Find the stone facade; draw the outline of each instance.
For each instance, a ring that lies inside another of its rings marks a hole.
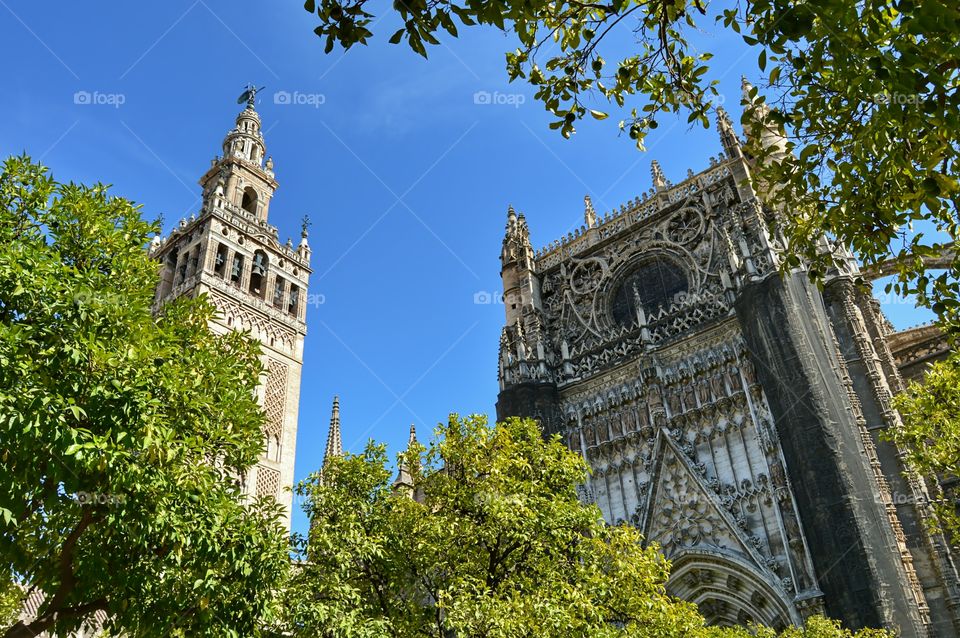
[[[800,270],[782,278],[778,270],[783,241],[776,230],[777,213],[767,208],[729,119],[721,112],[718,122],[723,151],[706,169],[673,186],[654,161],[652,190],[609,215],[598,215],[587,197],[582,228],[535,252],[525,217],[510,208],[501,258],[506,324],[500,341],[498,419],[513,415],[538,417],[546,433],[559,435],[593,468],[582,497],[599,506],[608,522],[634,524],[673,561],[668,591],[696,603],[709,621],[720,625],[759,622],[777,627],[800,623],[808,614],[825,613],[853,627],[878,626],[898,628],[903,636],[957,636],[960,629],[958,571],[946,542],[921,526],[929,514],[927,488],[921,478],[905,474],[899,451],[878,434],[899,422],[889,398],[903,387],[900,365],[887,342],[897,342],[853,259],[831,275],[822,292]]]
[[[286,507],[286,524],[289,529],[304,340],[306,332],[305,322],[311,251],[307,239],[306,221],[298,247],[280,242],[277,228],[268,222],[269,203],[277,187],[271,158],[267,157],[258,114],[255,109],[255,91],[251,91],[246,106],[223,141],[223,155],[214,158],[208,171],[199,179],[204,193],[200,213],[180,223],[165,240],[155,239],[150,254],[164,266],[156,298],[157,306],[178,296],[206,294],[219,312],[211,327],[213,331],[244,330],[261,343],[265,372],[259,396],[266,415],[263,455],[257,465],[241,479],[249,496],[272,496]]]

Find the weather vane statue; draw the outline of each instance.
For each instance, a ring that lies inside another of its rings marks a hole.
[[[245,90],[237,100],[237,104],[242,104],[245,100],[249,107],[254,107],[257,93],[267,87],[256,88],[256,84],[247,84]]]

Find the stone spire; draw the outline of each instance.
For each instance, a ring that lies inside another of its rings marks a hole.
[[[587,228],[592,228],[597,226],[597,215],[589,195],[585,195],[584,200],[585,210],[584,214],[585,222]]]
[[[778,126],[769,119],[771,108],[764,102],[758,102],[759,95],[753,96],[755,90],[753,85],[742,75],[742,101],[747,110],[745,114],[745,131],[748,142],[753,142],[754,130],[749,124],[760,123],[760,135],[759,144],[761,148],[770,152],[773,158],[786,152],[787,140],[781,133]],[[746,125],[749,120],[753,121]]]
[[[408,494],[412,494],[413,487],[413,478],[407,458],[401,457],[398,468],[398,475],[393,485],[395,489],[401,489],[406,490]],[[417,441],[416,437],[415,424],[411,424],[409,434],[406,452],[410,452]]]
[[[664,173],[658,161],[654,159],[651,164],[651,173],[653,186],[659,191],[667,186],[667,181]]]
[[[338,396],[334,396],[330,424],[326,446],[323,462],[324,467],[334,456],[341,456],[343,453],[340,420],[340,409]]]
[[[723,107],[717,107],[717,128],[723,149],[725,153],[728,157],[736,157],[742,155],[739,138],[736,133],[730,117]]]

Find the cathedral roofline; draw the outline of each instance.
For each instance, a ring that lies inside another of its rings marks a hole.
[[[582,225],[562,238],[534,251],[534,257],[540,269],[554,265],[564,258],[586,250],[598,242],[621,232],[671,207],[734,172],[735,168],[749,169],[742,157],[729,157],[722,152],[710,158],[710,166],[698,173],[688,170],[687,178],[675,185],[665,178],[661,187],[654,186],[637,197],[614,210],[597,216],[596,225],[591,227]],[[657,172],[659,164],[652,171]]]

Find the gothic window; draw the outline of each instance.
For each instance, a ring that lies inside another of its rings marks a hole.
[[[235,254],[234,257],[231,272],[230,281],[238,285],[239,285],[242,278],[244,262],[243,256],[239,254]]]
[[[273,433],[267,433],[265,436],[265,443],[264,458],[273,462],[280,462],[280,452],[281,452],[279,436]]]
[[[637,323],[637,305],[639,304],[647,316],[663,307],[668,306],[681,298],[688,288],[686,277],[680,268],[665,259],[653,259],[641,263],[621,281],[615,290],[611,302],[611,316],[617,324],[631,327]]]
[[[284,293],[285,283],[284,279],[278,276],[276,277],[273,295],[273,306],[282,309],[284,301]]]
[[[179,264],[177,270],[177,277],[175,281],[175,285],[182,283],[186,279],[187,273],[188,258],[184,257],[183,259],[179,259]]]
[[[287,312],[293,316],[297,316],[299,304],[299,287],[295,285],[291,284]]]
[[[165,262],[161,282],[159,298],[162,298],[169,294],[173,286],[179,252],[175,247],[167,256]]]
[[[269,434],[267,437],[267,460],[276,463],[280,463],[280,437],[275,434]]]
[[[265,292],[266,278],[269,262],[267,255],[262,251],[258,250],[254,254],[249,286],[249,292],[254,295],[263,299]]]
[[[221,278],[225,277],[228,250],[227,246],[219,242],[217,249],[214,267],[214,273]]]
[[[197,271],[199,263],[199,247],[196,247],[192,252],[189,258],[189,263],[187,271],[187,276],[193,276]]]
[[[248,212],[255,215],[257,211],[257,203],[258,197],[256,191],[251,187],[246,187],[243,192],[241,207]]]

